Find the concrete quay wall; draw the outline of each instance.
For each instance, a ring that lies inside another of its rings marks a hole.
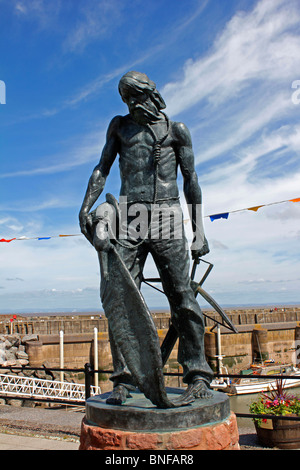
[[[278,363],[287,363],[300,364],[300,322],[292,322],[270,323],[237,326],[238,333],[227,333],[223,327],[221,329],[221,354],[223,357],[223,365],[227,367],[228,373],[238,373],[243,369],[247,369],[253,363],[268,360],[273,360]],[[218,362],[217,355],[219,354],[218,345],[217,334],[214,330],[205,332],[205,349],[208,362],[214,371],[218,371]]]
[[[62,330],[66,334],[87,334],[92,332],[95,327],[101,332],[108,332],[108,326],[107,319],[103,314],[92,312],[88,314],[48,314],[30,316],[17,314],[13,322],[10,321],[13,316],[9,315],[0,314],[0,334],[8,334],[12,332],[24,334],[29,334],[52,335],[58,334]],[[290,306],[286,307],[279,307],[223,309],[234,325],[247,325],[296,321],[300,321],[300,306]],[[153,319],[157,329],[163,329],[168,328],[171,314],[167,311],[161,311],[157,310],[152,312]],[[207,310],[203,309],[205,324],[207,327],[215,325],[215,320],[220,320],[219,315],[212,310]]]
[[[245,325],[237,326],[238,334],[230,332],[223,327],[221,329],[221,353],[223,357],[223,364],[227,367],[228,373],[239,373],[241,369],[246,369],[256,360],[274,359],[276,362],[300,364],[300,349],[296,350],[300,343],[300,322],[277,323]],[[94,363],[94,336],[91,332],[86,334],[64,334],[64,368],[83,368],[86,362]],[[31,367],[41,367],[45,361],[49,367],[59,367],[59,335],[38,335],[38,341],[30,341],[25,345]],[[112,370],[112,360],[109,341],[108,332],[98,332],[98,356],[99,370]],[[217,355],[219,355],[217,334],[216,330],[206,327],[205,338],[205,349],[208,362],[214,371],[218,372],[218,364]],[[182,372],[181,368],[177,361],[177,348],[177,342],[165,368],[165,372]],[[109,374],[99,374],[100,384],[103,392],[112,387],[108,380]],[[170,386],[181,386],[181,378],[168,376],[165,383]],[[167,329],[158,329],[158,333],[161,343],[167,333]]]
[[[33,367],[39,367],[46,363],[48,367],[59,368],[59,331],[64,331],[64,368],[83,368],[86,362],[94,363],[94,328],[98,328],[98,362],[100,370],[112,370],[112,360],[108,335],[108,326],[106,318],[92,312],[87,315],[26,316],[18,316],[12,323],[9,317],[0,316],[0,333],[9,333],[12,329],[14,333],[27,334],[32,333],[38,335],[38,341],[29,341],[26,345],[26,351],[29,357],[29,364]],[[300,360],[299,354],[300,334],[300,307],[284,307],[286,308],[243,309],[225,310],[227,315],[238,330],[236,334],[221,326],[221,353],[223,357],[223,364],[227,367],[228,373],[239,373],[241,369],[246,369],[256,360],[273,359],[277,362],[299,364]],[[221,319],[212,311],[204,311],[206,324],[205,341],[205,349],[208,362],[214,371],[218,371],[218,362],[217,357],[220,352],[218,349],[217,328],[211,329],[215,324],[214,319]],[[161,343],[169,327],[170,316],[168,312],[159,311],[152,314]],[[165,372],[181,372],[181,368],[177,361],[177,343],[165,368]],[[108,380],[109,374],[101,374],[99,378],[103,391],[112,386]],[[181,380],[177,377],[166,377],[166,384],[170,386],[181,386]]]

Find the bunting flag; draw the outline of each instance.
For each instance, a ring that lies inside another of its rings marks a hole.
[[[212,214],[203,217],[208,218],[212,221],[220,219],[228,219],[229,214],[243,211],[250,210],[256,213],[260,208],[282,203],[289,202],[300,202],[300,197],[295,198],[282,201],[265,204],[250,207],[242,209],[239,209],[222,213]],[[22,236],[15,238],[8,239],[2,238],[0,239],[0,243],[2,242],[9,243],[13,241],[30,240],[48,240],[54,238],[71,237],[82,236],[82,234],[59,234],[59,235],[43,237],[30,237]],[[188,223],[188,219],[183,222]]]
[[[217,219],[222,219],[220,218],[228,219],[229,215],[229,212],[225,213],[217,214],[209,216],[211,221],[213,221]]]
[[[255,206],[247,209],[247,210],[251,210],[257,212],[259,208],[263,207],[263,205],[258,205],[260,206]]]
[[[31,237],[21,236],[16,238],[8,239],[3,239],[5,238],[0,239],[0,242],[10,242],[14,240],[18,241],[25,240],[48,240],[53,238],[68,237],[81,236],[81,234],[62,234],[58,235],[45,237]]]
[[[243,211],[250,210],[256,212],[262,207],[271,206],[271,205],[280,204],[287,202],[300,202],[300,197],[292,199],[265,204],[250,207],[226,212],[221,214],[214,214],[206,216],[203,217],[208,218],[210,218],[211,222],[217,219],[222,219],[220,218],[228,219],[230,213],[242,212]]]

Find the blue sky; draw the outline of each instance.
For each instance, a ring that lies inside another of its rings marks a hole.
[[[0,79],[6,84],[6,104],[0,104],[0,143],[1,161],[0,184],[0,238],[45,237],[63,234],[79,234],[78,215],[89,177],[100,156],[108,123],[115,114],[126,114],[127,110],[118,93],[117,86],[122,75],[130,69],[145,72],[156,84],[167,104],[166,112],[172,120],[185,122],[192,134],[197,173],[203,194],[205,215],[236,210],[300,197],[300,95],[297,82],[300,78],[300,6],[298,0],[246,0],[167,0],[148,2],[137,0],[0,0]],[[287,202],[260,208],[257,212],[248,211],[232,213],[227,220],[204,221],[211,251],[206,259],[215,265],[204,286],[221,305],[268,303],[272,305],[299,302],[300,280],[300,203]],[[43,240],[18,240],[0,244],[0,312],[28,310],[101,308],[99,297],[99,271],[96,253],[83,236]],[[119,169],[116,161],[103,191],[119,195]],[[147,288],[143,292],[150,307],[167,305],[164,297]],[[146,275],[155,276],[154,264],[149,258]],[[186,225],[188,238],[191,229]]]

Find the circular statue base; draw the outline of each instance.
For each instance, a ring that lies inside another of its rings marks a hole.
[[[79,450],[239,450],[239,437],[235,414],[230,412],[229,399],[227,395],[221,392],[213,391],[213,397],[209,399],[197,399],[190,405],[178,408],[166,409],[158,409],[139,391],[131,392],[131,397],[121,406],[110,405],[106,403],[107,393],[89,398],[86,403],[86,414],[82,421],[80,443]],[[172,400],[181,393],[183,389],[167,388],[168,397]]]

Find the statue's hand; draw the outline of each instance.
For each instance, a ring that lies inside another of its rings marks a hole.
[[[88,213],[84,211],[80,211],[79,215],[79,219],[80,227],[81,231],[86,238],[91,242],[91,234],[90,230],[92,226],[92,216]]]
[[[210,252],[209,246],[207,241],[205,237],[204,240],[204,242],[202,248],[200,249],[191,249],[192,259],[197,260],[203,256],[204,256]]]

